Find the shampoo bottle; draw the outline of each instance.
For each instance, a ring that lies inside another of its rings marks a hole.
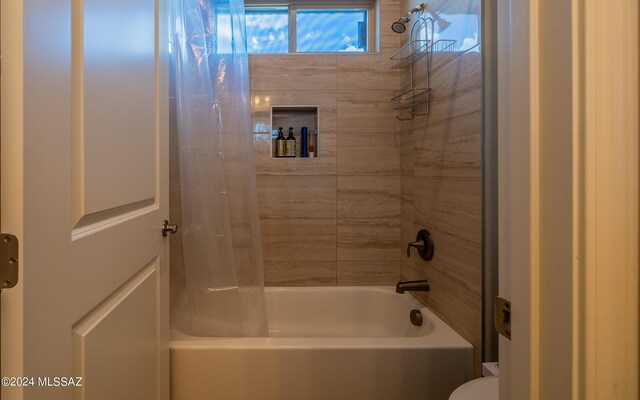
[[[302,127],[301,130],[301,144],[300,157],[309,157],[308,142],[308,128],[306,127]]]
[[[274,156],[277,157],[284,157],[287,155],[286,152],[286,141],[283,132],[283,128],[279,126],[278,131],[278,135],[275,141],[276,145],[275,146],[275,152]]]
[[[286,156],[289,157],[296,157],[296,140],[294,136],[293,129],[294,128],[290,126],[288,136],[286,139]]]

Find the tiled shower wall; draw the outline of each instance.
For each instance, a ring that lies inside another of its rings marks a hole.
[[[402,245],[414,240],[417,230],[427,228],[434,239],[435,252],[432,261],[424,261],[414,254],[411,258],[402,257],[402,279],[429,279],[431,292],[417,294],[418,298],[474,346],[474,374],[480,375],[482,340],[482,214],[482,59],[478,47],[468,52],[434,52],[431,85],[433,95],[430,114],[402,124],[400,137],[402,166],[401,190],[402,200],[401,211]],[[444,16],[464,13],[476,15],[480,27],[480,0],[427,1]],[[419,3],[415,0],[404,3],[403,9],[409,9]]]
[[[401,38],[387,27],[402,13],[399,0],[381,0],[381,52],[369,54],[314,54],[250,55],[250,71],[254,143],[265,270],[265,286],[393,285],[400,276],[398,249],[400,237],[400,184],[400,123],[395,117],[389,101],[401,84],[402,72],[391,68],[389,57],[399,48]],[[320,156],[315,159],[274,159],[270,157],[269,106],[286,104],[320,105]]]

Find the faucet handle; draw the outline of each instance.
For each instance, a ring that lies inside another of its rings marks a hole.
[[[418,233],[416,237],[416,241],[410,242],[407,246],[407,257],[410,257],[411,253],[410,252],[411,247],[416,248],[421,258],[428,261],[433,258],[434,250],[434,244],[432,238],[430,234],[426,229],[421,229]]]
[[[419,253],[421,252],[424,247],[425,244],[424,241],[420,240],[416,240],[416,241],[408,243],[407,248],[407,257],[410,257],[411,254],[410,250],[412,246],[413,247],[417,249]]]

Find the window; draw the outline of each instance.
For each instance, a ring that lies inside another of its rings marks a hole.
[[[245,10],[247,34],[247,51],[252,54],[261,53],[350,52],[366,52],[373,49],[372,36],[374,30],[372,25],[374,8],[371,2],[360,0],[344,0],[350,3],[342,3],[335,1],[326,4],[314,1],[313,5],[293,2],[286,5],[275,5],[247,3]]]
[[[247,36],[247,51],[250,53],[288,53],[289,25],[289,12],[287,7],[282,8],[280,7],[267,8],[263,7],[247,7],[245,13]]]
[[[367,51],[367,9],[346,9],[342,10],[330,9],[301,10],[296,12],[296,52],[312,52]]]

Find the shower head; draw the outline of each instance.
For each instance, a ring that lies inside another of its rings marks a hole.
[[[402,33],[406,31],[406,27],[405,23],[409,20],[402,17],[401,19],[392,23],[391,28],[394,32],[398,33]]]
[[[425,3],[421,3],[420,5],[410,10],[407,14],[402,17],[398,21],[394,21],[391,25],[391,28],[394,32],[399,33],[404,33],[406,30],[406,23],[410,22],[412,14],[424,11],[426,7]]]

